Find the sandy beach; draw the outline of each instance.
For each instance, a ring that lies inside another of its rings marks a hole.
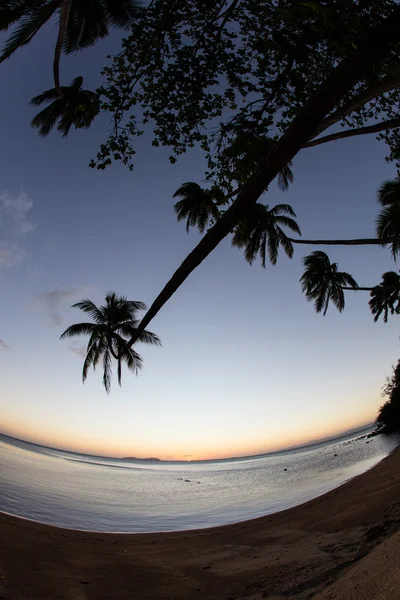
[[[123,535],[80,532],[46,526],[0,514],[0,599],[5,600],[141,600],[198,599],[217,600],[260,599],[281,600],[285,598],[329,600],[400,600],[400,449],[369,471],[321,497],[289,510],[250,521],[211,529],[172,533]]]

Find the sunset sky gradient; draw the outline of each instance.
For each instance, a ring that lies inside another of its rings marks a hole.
[[[34,112],[28,100],[52,85],[51,66],[56,30],[52,25],[1,66],[0,127],[2,135],[0,193],[0,369],[1,375],[0,432],[48,445],[105,455],[197,459],[261,453],[332,435],[373,420],[381,402],[380,389],[398,357],[398,328],[394,318],[387,324],[372,322],[366,293],[348,294],[346,310],[341,316],[331,306],[326,317],[318,315],[300,292],[301,258],[314,248],[298,247],[292,261],[281,255],[276,266],[247,265],[240,251],[225,240],[185,283],[149,327],[161,337],[164,348],[138,347],[146,364],[138,378],[124,372],[121,390],[114,379],[110,396],[102,389],[100,372],[91,373],[84,387],[81,382],[82,344],[58,340],[61,333],[70,323],[84,319],[69,305],[86,296],[100,303],[109,289],[149,304],[200,237],[194,232],[186,235],[184,225],[175,221],[172,196],[181,183],[189,180],[201,183],[205,173],[202,154],[194,149],[172,167],[167,160],[168,151],[152,148],[150,135],[140,139],[134,173],[117,164],[102,173],[87,167],[107,133],[108,116],[101,116],[89,131],[72,131],[65,141],[57,132],[42,140],[29,125]],[[376,191],[382,181],[395,175],[393,166],[384,163],[385,147],[372,137],[351,139],[305,150],[294,161],[295,182],[285,195],[272,185],[266,202],[271,205],[283,202],[294,206],[304,238],[372,237],[377,213]],[[383,271],[395,269],[388,252],[376,247],[348,248],[330,248],[327,254],[364,286],[377,284]],[[65,83],[82,74],[88,89],[97,87],[107,54],[119,51],[119,35],[114,35],[94,48],[63,60],[61,74]]]

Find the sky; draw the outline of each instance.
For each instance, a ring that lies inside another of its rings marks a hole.
[[[373,421],[381,403],[381,388],[399,356],[399,337],[396,321],[373,323],[366,292],[348,293],[344,314],[330,307],[326,317],[316,314],[301,292],[302,257],[314,248],[299,245],[292,260],[281,254],[277,266],[247,265],[240,251],[226,239],[189,278],[148,327],[162,338],[163,348],[137,346],[144,359],[144,368],[138,377],[124,371],[122,389],[114,379],[110,396],[103,390],[100,371],[90,372],[84,386],[81,379],[83,338],[73,343],[58,338],[70,324],[84,320],[70,304],[87,297],[100,304],[109,289],[150,305],[179,264],[201,237],[194,231],[187,235],[184,224],[175,222],[173,194],[182,182],[204,179],[204,159],[198,150],[191,151],[174,165],[169,164],[167,150],[152,148],[149,134],[139,140],[135,172],[117,164],[102,172],[87,167],[107,135],[108,117],[103,114],[88,131],[72,131],[65,140],[56,131],[44,140],[29,125],[36,110],[29,106],[29,99],[52,86],[51,67],[56,30],[52,23],[44,31],[0,67],[2,90],[0,97],[0,369],[0,432],[52,446],[110,456],[155,456],[166,459],[204,459],[262,453],[326,437]],[[293,205],[304,238],[373,237],[377,212],[376,191],[381,182],[395,175],[394,167],[384,162],[385,146],[371,137],[354,138],[303,150],[294,161],[295,184],[284,194],[273,184],[268,193],[268,204],[287,203]],[[363,286],[377,285],[383,272],[395,268],[388,251],[375,247],[333,248],[328,255]],[[93,48],[63,60],[61,74],[64,84],[83,74],[86,88],[96,89],[107,55],[119,50],[120,35],[114,34]]]

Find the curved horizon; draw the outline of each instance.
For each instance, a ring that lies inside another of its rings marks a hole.
[[[208,462],[240,459],[253,458],[304,448],[311,447],[318,444],[331,441],[366,430],[374,426],[374,423],[370,422],[352,428],[337,432],[336,434],[326,437],[309,439],[303,443],[293,446],[286,446],[277,448],[254,454],[250,454],[226,456],[218,456],[211,458],[187,458],[167,459],[156,456],[130,456],[126,455],[122,456],[112,455],[96,454],[55,446],[49,446],[36,441],[14,436],[0,431],[0,437],[4,437],[15,441],[29,444],[47,449],[96,458],[110,458],[120,460],[147,461],[187,463]]]

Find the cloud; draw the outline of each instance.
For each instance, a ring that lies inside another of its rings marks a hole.
[[[60,311],[61,306],[75,298],[80,291],[79,289],[71,286],[72,287],[61,288],[57,287],[52,290],[40,294],[39,298],[45,305],[52,323],[56,326],[62,325],[62,317]]]
[[[26,256],[26,252],[17,244],[12,244],[8,242],[0,240],[0,268],[3,267],[9,268],[14,266],[21,262]]]
[[[26,252],[21,245],[21,238],[34,229],[34,225],[28,218],[33,202],[24,191],[15,196],[6,191],[0,193],[0,268],[11,268],[23,261],[26,256]]]
[[[0,215],[4,215],[2,221],[11,221],[12,226],[16,234],[25,234],[30,232],[34,229],[34,225],[28,218],[28,214],[33,205],[33,200],[24,192],[20,192],[20,195],[14,196],[6,191],[0,192]]]
[[[86,358],[87,351],[85,345],[78,345],[77,343],[73,343],[72,345],[67,348],[73,353],[77,355],[82,358]]]
[[[64,308],[70,307],[71,304],[85,297],[89,297],[93,294],[98,295],[98,289],[88,285],[69,285],[71,286],[60,287],[56,287],[51,290],[44,292],[37,296],[37,300],[44,306],[53,325],[60,326],[63,321],[62,313]]]
[[[4,341],[0,339],[0,349],[8,351],[12,350],[11,349]]]

